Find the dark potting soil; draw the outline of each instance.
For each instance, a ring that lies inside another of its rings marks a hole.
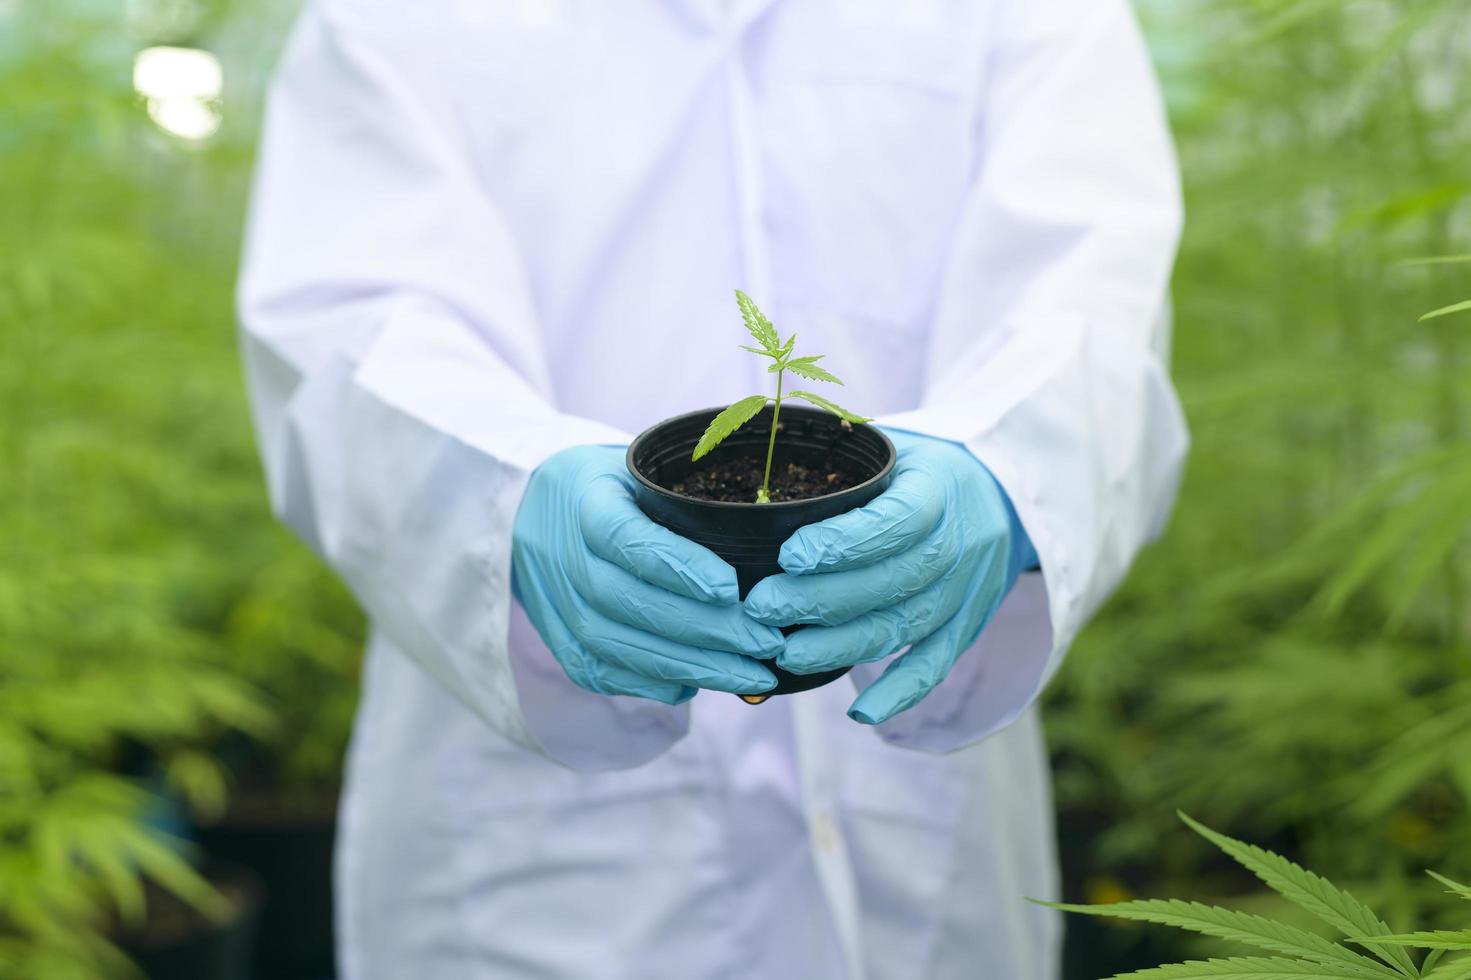
[[[762,481],[765,460],[735,459],[716,462],[699,467],[683,480],[670,487],[671,491],[697,499],[723,502],[754,503]],[[773,464],[769,493],[772,502],[807,499],[838,492],[857,485],[865,478],[838,465],[811,467],[795,462],[782,463],[778,460]]]

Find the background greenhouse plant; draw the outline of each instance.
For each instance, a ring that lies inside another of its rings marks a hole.
[[[156,881],[213,915],[226,910],[193,868],[180,807],[216,812],[228,804],[233,778],[214,750],[222,739],[266,746],[271,768],[287,783],[335,786],[353,702],[362,623],[345,591],[269,519],[241,392],[229,299],[253,126],[227,127],[207,145],[192,145],[159,132],[131,88],[132,58],[146,43],[181,43],[233,30],[228,4],[0,3],[0,178],[7,206],[0,208],[0,656],[0,979],[113,978],[129,972],[111,941],[114,921],[140,917],[144,880]]]

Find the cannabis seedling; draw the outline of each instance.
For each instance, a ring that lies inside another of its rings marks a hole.
[[[787,371],[804,378],[842,385],[843,381],[816,364],[826,355],[793,357],[795,333],[783,343],[774,327],[749,296],[740,290],[736,290],[737,302],[747,329],[759,344],[760,348],[740,345],[741,349],[772,360],[767,372],[777,374],[774,405],[762,484],[757,494],[756,503],[770,503],[769,482],[780,411],[783,400],[783,378]],[[698,461],[758,413],[773,397],[759,393],[737,401],[722,411],[712,420],[694,450],[691,461]],[[872,420],[857,415],[812,392],[797,390],[786,393],[785,397],[802,399],[837,416],[848,423],[860,423]]]

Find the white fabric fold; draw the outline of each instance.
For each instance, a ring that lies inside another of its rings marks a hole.
[[[556,410],[549,402],[550,380],[520,257],[502,218],[478,186],[426,76],[407,76],[346,29],[309,12],[292,44],[314,55],[281,76],[274,93],[257,184],[271,192],[256,194],[240,302],[245,363],[273,503],[279,515],[340,573],[383,635],[498,732],[518,744],[544,751],[543,738],[568,765],[635,765],[684,735],[689,710],[618,697],[569,727],[569,712],[586,694],[568,682],[561,701],[540,697],[531,716],[522,709],[510,657],[510,545],[516,508],[532,469],[561,449],[583,444],[627,444],[630,436],[612,425]]]

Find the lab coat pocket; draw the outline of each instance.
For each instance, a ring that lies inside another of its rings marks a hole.
[[[971,108],[978,79],[974,46],[957,25],[967,17],[955,14],[918,28],[906,22],[839,22],[805,32],[799,50],[791,39],[778,40],[765,62],[760,122],[766,131],[767,226],[772,233],[773,275],[795,303],[842,312],[892,328],[916,330],[926,326],[948,242],[965,198],[972,153]]]

